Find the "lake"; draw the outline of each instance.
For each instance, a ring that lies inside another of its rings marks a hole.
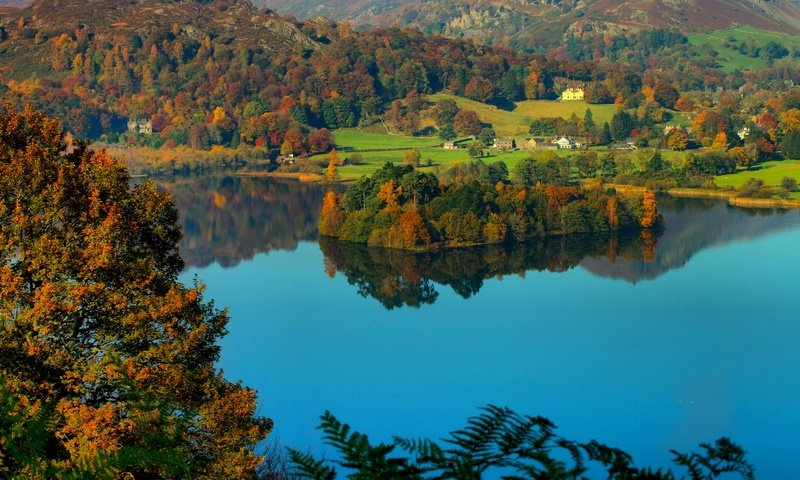
[[[164,186],[173,192],[186,233],[181,249],[187,265],[183,281],[199,277],[207,286],[206,297],[229,309],[231,318],[219,365],[228,377],[258,389],[262,413],[274,419],[282,444],[327,453],[316,425],[325,409],[377,441],[396,436],[442,438],[487,404],[509,406],[520,413],[546,416],[558,425],[560,434],[581,441],[595,439],[632,453],[638,465],[668,466],[671,449],[687,451],[726,435],[744,447],[760,478],[794,478],[800,466],[797,454],[800,426],[800,298],[797,278],[800,271],[800,212],[754,211],[734,208],[717,201],[662,198],[659,205],[666,224],[659,238],[637,235],[555,238],[512,247],[491,247],[417,255],[317,240],[316,221],[323,194],[321,186],[264,179],[207,177],[181,180]]]

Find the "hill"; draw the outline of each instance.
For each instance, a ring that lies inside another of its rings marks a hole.
[[[291,48],[296,41],[306,48],[314,48],[314,43],[300,29],[297,25],[265,9],[258,9],[248,0],[141,0],[137,1],[117,0],[36,0],[23,9],[0,11],[0,24],[14,37],[14,33],[23,38],[38,35],[44,38],[52,38],[64,34],[71,35],[78,28],[102,37],[127,37],[136,34],[144,38],[165,27],[174,28],[173,36],[183,35],[201,41],[206,36],[219,37],[235,31],[227,43],[244,45],[272,50]],[[21,27],[15,24],[21,18],[24,23]]]
[[[667,0],[579,0],[575,1],[527,0],[416,0],[405,2],[390,0],[303,0],[258,0],[279,12],[291,13],[301,18],[320,16],[349,20],[362,27],[397,25],[409,25],[419,28],[424,32],[456,37],[464,36],[491,43],[524,48],[532,51],[540,49],[543,44],[556,44],[568,33],[583,36],[599,33],[614,34],[653,28],[679,27],[685,33],[723,29],[739,26],[751,26],[759,29],[795,34],[800,33],[800,10],[796,4],[788,0],[690,0],[678,2]]]
[[[33,0],[0,0],[0,7],[11,7],[22,8],[31,4]]]

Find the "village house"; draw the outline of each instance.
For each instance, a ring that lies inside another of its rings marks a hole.
[[[534,150],[538,148],[540,143],[536,138],[529,138],[531,139],[526,139],[522,146],[522,148],[523,148],[527,150]]]
[[[445,150],[457,150],[459,149],[459,145],[452,141],[447,141],[443,143],[442,148]]]
[[[746,126],[743,127],[737,131],[737,136],[742,140],[749,136],[750,132],[750,128]]]
[[[584,100],[585,94],[583,87],[570,87],[562,92],[561,99],[563,101],[580,101]]]
[[[511,150],[516,149],[516,143],[514,138],[506,137],[501,138],[495,138],[493,144],[493,149]]]
[[[152,134],[153,130],[152,121],[148,119],[139,119],[135,120],[131,118],[127,123],[128,131],[135,133],[148,134]]]
[[[552,141],[552,142],[558,149],[563,150],[572,150],[576,149],[581,148],[581,144],[576,142],[571,138],[564,136],[561,137]]]

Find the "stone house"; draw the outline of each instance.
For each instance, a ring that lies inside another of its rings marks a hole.
[[[516,149],[516,143],[514,138],[508,137],[503,137],[501,138],[499,137],[494,139],[493,146],[494,149],[511,150]]]

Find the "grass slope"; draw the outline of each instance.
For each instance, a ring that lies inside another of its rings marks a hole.
[[[538,118],[549,117],[560,117],[568,119],[573,113],[582,119],[587,109],[592,111],[594,122],[601,125],[606,121],[610,121],[616,110],[615,105],[591,105],[582,101],[572,101],[566,102],[543,100],[533,100],[516,102],[514,110],[509,111],[501,109],[495,106],[448,94],[435,94],[428,97],[433,102],[443,99],[453,99],[462,110],[474,110],[484,123],[491,123],[498,135],[505,136],[523,136],[528,134],[531,121]]]
[[[373,173],[387,162],[402,164],[406,153],[416,146],[421,152],[421,171],[433,171],[437,169],[446,169],[457,163],[471,161],[466,148],[458,150],[445,150],[440,147],[441,140],[429,137],[416,137],[382,134],[354,129],[343,129],[333,131],[335,144],[340,157],[345,159],[355,152],[360,152],[364,164],[340,166],[337,171],[342,180],[354,180]],[[481,158],[486,164],[502,160],[512,170],[519,161],[530,156],[532,152],[521,150],[510,152],[492,152]],[[315,161],[325,162],[327,155],[318,155],[311,158]],[[568,151],[555,151],[559,155],[569,155]]]
[[[744,26],[707,33],[696,33],[688,36],[689,42],[696,47],[709,46],[720,53],[715,60],[719,66],[724,72],[729,73],[737,69],[744,70],[762,70],[768,67],[766,60],[762,57],[752,58],[733,49],[721,46],[724,41],[734,40],[738,43],[749,42],[751,38],[759,48],[771,41],[781,44],[791,52],[795,48],[800,49],[800,37],[782,33],[762,30],[752,27]],[[798,61],[790,56],[775,62],[775,65],[790,64],[797,65]]]
[[[762,180],[768,185],[779,186],[783,177],[790,177],[795,179],[800,183],[800,160],[787,160],[783,161],[775,161],[765,162],[757,169],[740,171],[736,173],[727,175],[715,176],[715,184],[720,187],[730,187],[737,188],[741,186],[751,178],[757,178]]]
[[[337,149],[341,151],[359,151],[377,149],[411,148],[415,147],[420,148],[437,146],[441,144],[443,140],[433,137],[415,137],[399,135],[391,135],[364,131],[357,129],[340,129],[334,131],[334,140]]]

